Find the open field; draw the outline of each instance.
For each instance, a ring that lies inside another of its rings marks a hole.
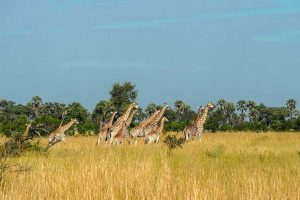
[[[157,145],[144,145],[140,142],[137,146],[125,145],[112,147],[104,145],[95,147],[96,137],[68,137],[65,144],[60,144],[56,146],[45,156],[32,153],[23,156],[18,160],[32,167],[32,171],[20,175],[10,174],[6,177],[5,182],[0,191],[0,199],[90,199],[300,199],[300,134],[280,133],[257,134],[253,133],[220,133],[218,134],[205,134],[201,142],[191,142],[185,145],[183,149],[178,149],[173,152],[172,156],[168,156],[166,147],[161,143]]]

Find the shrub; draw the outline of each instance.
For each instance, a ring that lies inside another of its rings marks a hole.
[[[179,147],[182,148],[182,144],[186,141],[184,140],[186,139],[182,138],[177,139],[176,136],[172,135],[170,135],[166,137],[164,141],[165,145],[166,144],[168,148],[168,155],[171,155],[172,150]]]

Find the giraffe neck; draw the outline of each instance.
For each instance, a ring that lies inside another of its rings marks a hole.
[[[201,116],[202,112],[203,114],[203,109],[201,108],[199,108],[197,114],[196,118],[202,117]]]
[[[158,126],[158,131],[159,133],[163,131],[165,118],[163,117],[160,121],[159,128]]]
[[[27,136],[31,127],[31,123],[27,125],[25,130],[24,135]]]
[[[141,124],[137,127],[141,127],[148,124],[154,120],[156,118],[160,111],[159,110],[155,112],[149,117],[149,118],[140,123]]]
[[[159,112],[159,114],[155,117],[153,121],[156,122],[157,122],[162,118],[167,107],[167,105],[164,105]]]
[[[122,123],[122,122],[127,120],[130,114],[130,113],[134,106],[135,105],[131,104],[129,106],[123,115],[117,120],[118,124]]]
[[[133,118],[137,112],[138,111],[135,111],[131,112],[131,113],[127,120],[126,121],[126,125],[127,127],[130,126],[131,122],[132,122]]]
[[[67,131],[74,123],[74,121],[70,121],[69,123],[61,127],[61,133],[65,133],[65,131]]]
[[[109,123],[108,121],[108,125],[110,128],[113,124],[113,121],[116,114],[116,112],[113,112],[111,117],[110,118]]]
[[[209,108],[207,107],[206,106],[200,115],[197,121],[197,127],[200,128],[201,127],[202,128],[207,118]]]

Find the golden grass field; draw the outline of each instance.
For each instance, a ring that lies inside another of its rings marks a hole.
[[[168,157],[166,146],[161,142],[157,145],[145,145],[140,141],[137,146],[132,145],[112,146],[104,145],[96,147],[96,137],[67,137],[66,142],[53,147],[46,156],[30,153],[18,158],[19,161],[31,166],[31,171],[19,175],[9,174],[5,177],[5,181],[0,190],[0,199],[24,200],[31,199],[76,199],[80,200],[91,199],[213,199],[300,199],[300,134],[284,133],[224,133],[212,134],[204,134],[202,141],[195,141],[184,145],[183,149],[177,149]]]

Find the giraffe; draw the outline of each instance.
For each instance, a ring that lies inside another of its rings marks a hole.
[[[158,115],[146,126],[144,130],[143,135],[138,135],[139,137],[143,137],[148,135],[151,132],[155,130],[159,126],[159,122],[163,116],[165,112],[165,111],[168,107],[167,103],[164,103],[163,107],[160,110]]]
[[[123,122],[127,122],[126,121],[129,117],[132,110],[134,108],[138,109],[138,105],[137,107],[136,103],[133,103],[129,105],[127,109],[122,115],[123,116],[120,116],[111,128],[110,133],[110,137],[111,143],[113,139],[118,133],[122,128],[123,124]]]
[[[59,127],[54,131],[50,134],[48,141],[48,146],[47,146],[48,148],[62,141],[64,142],[65,136],[65,132],[74,124],[78,124],[80,123],[76,120],[78,119],[71,119],[70,122],[65,125]]]
[[[117,112],[115,111],[116,112],[112,112],[110,119],[105,123],[101,126],[100,125],[100,129],[98,135],[97,145],[99,145],[101,141],[103,141],[107,140],[107,135],[108,137],[109,130],[112,126],[113,125],[113,121]]]
[[[31,126],[32,128],[32,123],[31,122],[27,124],[26,123],[26,128],[24,133],[22,134],[26,137],[28,137]]]
[[[134,112],[133,110],[127,120],[123,122],[122,127],[121,129],[113,139],[113,140],[110,141],[110,144],[114,143],[117,144],[122,144],[125,138],[126,139],[128,140],[129,137],[128,128],[130,125],[132,121],[134,116],[138,113],[138,110],[134,110]]]
[[[163,117],[162,117],[159,122],[159,125],[157,129],[151,132],[146,136],[144,140],[145,144],[146,144],[155,143],[153,142],[158,143],[159,141],[160,135],[162,132],[164,127],[164,123],[168,121],[167,118]]]
[[[204,109],[201,115],[201,117],[197,124],[199,130],[199,134],[198,136],[201,140],[201,137],[204,132],[204,125],[207,119],[209,110],[213,109],[215,106],[210,102],[209,102]]]
[[[198,130],[197,126],[197,122],[201,117],[202,113],[204,109],[201,105],[198,109],[198,114],[197,112],[196,118],[190,125],[185,128],[183,132],[184,132],[185,140],[188,141],[189,139],[193,139],[196,135],[198,135],[199,130]]]
[[[114,144],[116,145],[118,144],[122,144],[124,140],[128,135],[127,123],[124,121],[122,124],[122,126],[118,133],[115,136],[110,142],[110,144]]]
[[[185,128],[184,131],[185,140],[187,141],[190,139],[194,139],[192,138],[196,137],[200,139],[204,131],[204,124],[206,121],[208,114],[209,110],[213,108],[214,106],[213,104],[209,102],[204,108],[200,107],[196,118],[191,125]]]
[[[147,135],[150,132],[156,129],[158,125],[158,123],[162,117],[165,111],[168,107],[167,103],[164,103],[163,107],[159,110],[157,111],[153,114],[146,120],[141,123],[140,124],[140,125],[134,128],[130,131],[130,135],[134,138],[135,138],[135,142],[137,139],[137,137],[143,137]]]
[[[160,111],[159,110],[154,113],[148,118],[142,122],[137,126],[131,129],[129,135],[130,133],[130,137],[133,138],[133,141],[130,142],[135,142],[133,143],[137,144],[136,141],[137,143],[137,138],[139,135],[142,136],[144,135],[144,131],[147,126],[151,125],[151,123],[155,117],[159,114]]]

